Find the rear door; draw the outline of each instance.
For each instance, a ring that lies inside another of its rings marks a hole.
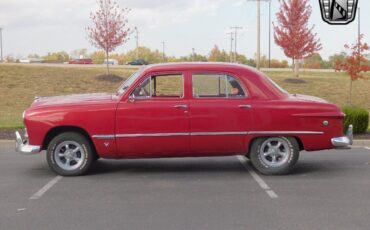
[[[247,153],[246,144],[247,132],[250,131],[252,121],[250,100],[248,97],[248,93],[237,77],[223,73],[192,73],[192,79],[193,97],[190,102],[191,142],[191,152],[203,155],[224,155],[240,153]]]

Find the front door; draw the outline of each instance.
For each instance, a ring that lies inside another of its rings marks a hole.
[[[190,102],[191,132],[191,151],[201,155],[216,155],[245,154],[247,151],[246,147],[247,145],[248,131],[250,131],[252,120],[251,112],[252,106],[246,90],[237,78],[227,74],[217,73],[195,73],[192,75],[193,91],[193,98]]]
[[[190,125],[188,109],[189,107],[188,101],[184,98],[184,78],[183,74],[172,74],[148,76],[132,91],[128,101],[122,102],[118,105],[116,119],[116,138],[117,148],[120,155],[126,157],[132,156],[137,157],[175,156],[184,154],[189,152],[190,144]]]

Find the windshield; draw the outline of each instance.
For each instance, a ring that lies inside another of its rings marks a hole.
[[[124,82],[118,89],[117,91],[117,95],[122,95],[136,80],[140,75],[141,74],[141,70],[138,71],[133,74],[125,81]]]

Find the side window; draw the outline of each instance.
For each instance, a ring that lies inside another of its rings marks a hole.
[[[150,77],[146,79],[140,84],[136,87],[132,94],[137,98],[179,98],[183,97],[184,93],[184,83],[182,75],[156,75]]]
[[[242,98],[246,96],[246,94],[243,89],[243,88],[237,79],[231,76],[223,74],[193,74],[193,80],[192,78],[193,86],[193,93],[194,97],[199,98],[205,97],[226,98]]]

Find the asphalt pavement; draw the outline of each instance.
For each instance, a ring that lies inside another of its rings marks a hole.
[[[7,230],[79,229],[160,230],[225,230],[304,229],[337,230],[370,229],[370,149],[360,148],[315,152],[303,152],[293,174],[285,176],[263,176],[256,173],[247,160],[241,157],[187,158],[144,160],[99,160],[88,175],[70,178],[57,176],[48,169],[44,153],[28,156],[15,153],[13,143],[0,142],[0,230]]]

